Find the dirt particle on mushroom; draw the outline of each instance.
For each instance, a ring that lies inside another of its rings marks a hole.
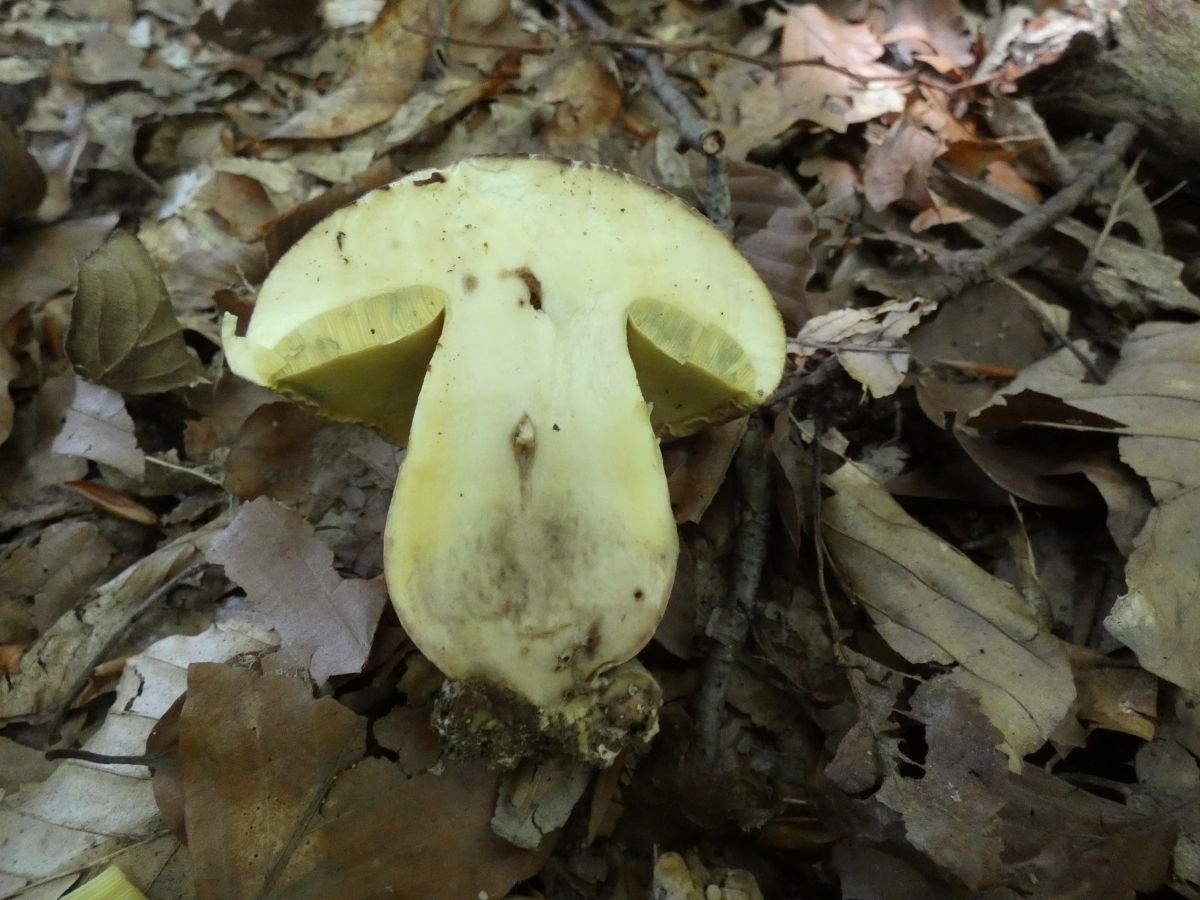
[[[530,477],[536,451],[536,430],[529,415],[525,412],[514,428],[512,434],[512,443],[514,455],[517,465],[522,498],[526,500],[531,489]]]
[[[517,277],[523,281],[529,293],[528,301],[534,310],[541,311],[543,307],[542,287],[540,281],[528,267],[522,267],[513,273]],[[523,301],[521,305],[525,305]]]
[[[412,182],[415,187],[426,186],[434,184],[445,183],[446,179],[442,173],[434,171],[428,177],[418,180]]]

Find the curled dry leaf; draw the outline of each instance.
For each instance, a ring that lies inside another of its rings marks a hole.
[[[81,265],[67,341],[68,357],[92,381],[125,394],[152,394],[203,381],[203,369],[197,357],[186,345],[162,281],[150,257],[137,238],[126,232],[117,232]]]
[[[207,554],[210,561],[224,566],[228,577],[247,591],[249,617],[274,629],[281,637],[280,663],[305,667],[319,685],[333,675],[360,672],[370,650],[372,637],[388,594],[381,580],[344,579],[333,569],[333,552],[314,536],[312,526],[290,510],[264,497],[243,506],[231,523],[214,540]]]
[[[796,336],[788,341],[788,351],[802,359],[812,354],[814,350],[832,350],[848,373],[859,382],[876,398],[889,396],[897,390],[908,372],[910,354],[902,339],[924,318],[938,307],[936,302],[925,298],[917,297],[909,300],[893,300],[872,308],[835,310],[807,321]]]
[[[1015,588],[991,575],[908,516],[884,489],[848,462],[824,480],[836,494],[823,504],[823,536],[843,583],[870,612],[882,637],[909,662],[954,666],[948,678],[978,697],[985,715],[1002,734],[1009,753],[1019,758],[1041,746],[1069,712],[1076,693],[1064,645],[1042,628]]]

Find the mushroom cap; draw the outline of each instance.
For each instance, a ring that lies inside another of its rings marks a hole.
[[[448,307],[461,304],[466,315],[484,275],[523,284],[531,306],[553,297],[543,310],[549,317],[606,315],[627,324],[629,349],[658,435],[683,436],[732,411],[757,407],[777,385],[783,368],[785,338],[781,319],[768,290],[747,262],[707,219],[671,194],[612,168],[546,157],[492,156],[468,158],[448,168],[419,171],[368,193],[319,223],[284,255],[262,287],[246,337],[237,337],[233,315],[224,318],[224,348],[234,372],[315,407],[329,419],[365,424],[403,446],[421,384]]]
[[[544,710],[565,710],[599,675],[634,656],[651,638],[670,594],[679,546],[655,435],[684,434],[729,411],[754,408],[770,394],[782,374],[784,329],[769,292],[746,261],[708,221],[671,195],[608,168],[544,158],[482,157],[410,175],[331,215],[290,249],[265,282],[245,338],[225,321],[226,352],[234,372],[316,406],[330,418],[366,423],[408,449],[389,513],[384,554],[388,587],[402,622],[417,646],[448,676],[499,685]]]

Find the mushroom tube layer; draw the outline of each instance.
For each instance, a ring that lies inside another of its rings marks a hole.
[[[406,448],[385,532],[385,575],[399,618],[418,647],[449,677],[496,683],[543,709],[560,708],[604,671],[634,656],[650,640],[670,593],[679,546],[656,439],[691,432],[717,417],[758,406],[778,384],[784,362],[784,331],[770,294],[748,264],[708,221],[671,195],[610,169],[544,158],[484,157],[408,176],[331,215],[293,246],[268,276],[244,338],[226,317],[225,348],[232,370],[343,421],[362,422]]]

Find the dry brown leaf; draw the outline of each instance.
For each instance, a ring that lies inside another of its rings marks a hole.
[[[61,430],[63,419],[74,393],[75,374],[69,371],[46,380],[29,403],[23,405],[15,411],[12,431],[9,438],[0,448],[0,497],[14,505],[29,504],[46,487],[85,476],[88,468],[88,462],[82,458],[61,456],[49,450],[53,441]]]
[[[698,523],[723,483],[746,428],[748,419],[740,418],[731,422],[708,428],[688,438],[673,442],[663,447],[664,459],[668,476],[668,485],[672,508],[677,523]]]
[[[946,677],[976,696],[986,716],[1002,734],[1009,753],[1018,758],[1042,746],[1068,713],[1076,693],[1066,652],[1057,638],[1043,630],[1015,588],[991,575],[908,516],[884,489],[848,462],[824,480],[835,493],[823,506],[823,536],[844,584],[870,612],[882,637],[909,662],[956,666]]]
[[[294,403],[280,401],[262,404],[248,416],[233,441],[226,459],[224,485],[229,492],[245,501],[264,496],[286,503],[298,503],[312,493],[311,470],[313,463],[313,439],[328,423],[309,410]]]
[[[178,753],[184,798],[186,826],[198,900],[270,896],[300,897],[300,893],[270,894],[277,876],[295,852],[303,834],[334,779],[364,753],[366,722],[331,698],[314,699],[308,681],[279,675],[257,675],[248,669],[216,664],[199,664],[189,668],[186,699],[180,716]],[[374,836],[377,842],[394,840],[383,833]]]
[[[46,178],[36,159],[32,156],[8,124],[0,122],[0,219],[6,220],[37,209],[46,191]]]
[[[75,380],[73,397],[66,413],[62,428],[51,446],[53,453],[78,456],[108,465],[133,478],[141,478],[145,471],[145,457],[138,445],[133,422],[127,411],[121,395],[113,390],[79,378]]]
[[[789,117],[813,122],[833,131],[845,132],[850,124],[868,121],[888,113],[903,111],[905,104],[905,92],[896,79],[899,72],[877,61],[884,55],[884,46],[867,25],[846,23],[833,18],[818,5],[809,3],[789,8],[784,24],[780,54],[783,59],[821,61],[833,68],[814,66],[793,66],[784,70],[780,82]],[[833,70],[841,69],[868,80],[864,83]]]
[[[1088,383],[1080,361],[1064,350],[1032,366],[970,420],[978,428],[1037,426],[1104,431],[1117,435],[1122,460],[1147,481],[1160,507],[1148,520],[1129,559],[1126,576],[1129,592],[1118,600],[1105,623],[1109,631],[1133,649],[1145,668],[1192,691],[1200,690],[1200,611],[1194,603],[1200,571],[1192,528],[1200,508],[1200,356],[1200,325],[1164,322],[1142,325],[1127,337],[1119,361],[1104,384]]]
[[[768,287],[790,330],[799,327],[811,314],[806,301],[806,287],[817,266],[809,247],[816,232],[811,208],[792,180],[773,170],[748,163],[732,162],[729,167],[731,213],[736,223],[734,237],[736,245]]]
[[[8,439],[13,426],[14,406],[9,391],[9,385],[20,373],[20,367],[7,348],[0,344],[0,446]]]
[[[101,245],[120,218],[116,212],[90,218],[65,221],[33,230],[0,249],[0,324],[8,322],[17,312],[26,306],[43,302],[70,288],[76,282],[76,263]]]
[[[409,779],[394,763],[370,757],[338,777],[279,881],[277,897],[343,900],[381,896],[475,900],[480,897],[505,897],[515,883],[539,871],[555,842],[547,839],[537,851],[518,849],[495,836],[490,827],[499,776],[482,762],[450,762],[439,775],[425,774]]]
[[[65,890],[92,867],[119,864],[156,898],[191,896],[162,886],[157,892],[154,887],[180,845],[173,836],[165,835],[156,809],[147,768],[135,765],[110,766],[75,760],[59,762],[49,778],[0,800],[0,834],[20,839],[6,841],[0,857],[0,896],[9,897],[32,883],[65,877],[58,891]],[[271,650],[270,635],[254,625],[233,621],[214,626],[195,636],[169,636],[127,660],[114,703],[100,727],[88,736],[83,749],[100,754],[141,755],[151,728],[184,690],[189,663],[212,661],[221,662],[242,654],[255,655]],[[29,892],[21,896],[59,896]]]
[[[247,592],[247,617],[273,628],[281,636],[280,665],[305,667],[319,685],[333,675],[360,672],[369,652],[374,632],[388,594],[381,580],[344,579],[333,569],[333,552],[314,536],[312,526],[294,513],[263,496],[241,508],[231,524],[215,538],[206,555],[210,561],[224,566],[227,576]]]
[[[92,381],[126,394],[158,393],[202,381],[204,370],[194,353],[187,346],[163,284],[148,253],[135,236],[126,232],[117,232],[81,265],[66,350],[73,363]]]
[[[513,845],[531,850],[536,849],[547,837],[563,826],[590,783],[593,771],[590,765],[562,758],[550,758],[537,761],[527,760],[503,776],[491,825],[493,831]]]
[[[904,200],[923,210],[933,204],[928,183],[931,169],[941,150],[941,143],[937,137],[905,118],[900,118],[889,130],[881,142],[874,144],[868,149],[862,175],[865,199],[874,210],[881,211],[898,200]]]
[[[429,0],[390,0],[365,36],[354,44],[355,56],[345,81],[317,99],[269,133],[269,139],[330,139],[352,135],[385,121],[394,114],[419,84],[430,41],[426,36]]]

